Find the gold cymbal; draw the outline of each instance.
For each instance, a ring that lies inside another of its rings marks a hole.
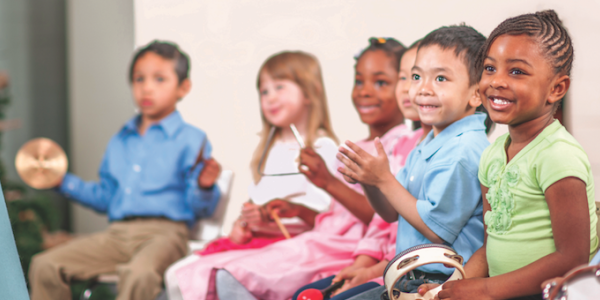
[[[47,189],[57,186],[62,180],[67,171],[68,161],[65,153],[59,145],[50,139],[44,138],[37,138],[29,141],[22,146],[17,153],[15,160],[16,170],[23,181],[30,186],[37,189]]]

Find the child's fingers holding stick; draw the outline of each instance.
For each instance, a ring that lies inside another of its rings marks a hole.
[[[300,172],[304,174],[313,184],[320,188],[326,189],[328,184],[330,183],[333,177],[329,172],[326,164],[319,154],[315,152],[312,148],[308,147],[301,150],[300,155],[300,164],[299,168]]]
[[[289,233],[285,227],[282,223],[278,215],[276,210],[273,210],[270,212],[271,216],[275,222],[286,239],[290,239],[291,237]]]

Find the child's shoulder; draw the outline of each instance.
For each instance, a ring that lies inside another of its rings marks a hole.
[[[468,131],[451,138],[446,141],[440,150],[440,153],[456,161],[475,161],[478,163],[479,159],[483,152],[490,144],[484,131]]]
[[[582,147],[576,139],[567,131],[565,127],[561,125],[557,120],[551,126],[556,128],[550,128],[551,132],[543,138],[544,139],[540,142],[540,146],[549,150],[553,148],[578,149],[576,150],[584,151]]]
[[[206,137],[206,132],[203,130],[197,127],[186,122],[183,122],[183,123],[180,130],[183,135],[187,137],[198,138],[202,138]]]
[[[576,139],[566,130],[567,129],[556,121],[551,126],[555,128],[547,128],[551,131],[541,139],[534,148],[529,155],[530,159],[536,162],[536,164],[547,163],[569,165],[577,164],[577,162],[582,163],[588,167],[590,164],[586,152]]]

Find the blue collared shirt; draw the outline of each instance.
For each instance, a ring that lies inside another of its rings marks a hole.
[[[463,257],[466,262],[476,250],[483,245],[484,234],[482,218],[483,209],[480,185],[478,178],[478,168],[481,154],[489,144],[485,131],[485,114],[475,114],[454,122],[434,137],[432,130],[427,136],[408,156],[406,165],[395,177],[417,200],[417,210],[421,218],[428,227]],[[431,242],[400,216],[398,223],[398,230],[396,246],[397,253],[414,246]],[[453,271],[440,264],[431,264],[417,268],[425,272],[449,274]]]
[[[194,166],[203,144],[203,158],[211,158],[212,147],[203,131],[184,122],[179,112],[175,111],[164,119],[148,128],[142,137],[138,131],[139,115],[130,120],[109,142],[99,170],[99,182],[86,182],[72,174],[67,174],[64,178],[59,190],[64,194],[78,202],[101,213],[107,213],[111,222],[129,217],[164,217],[176,221],[186,221],[190,227],[197,218],[208,217],[213,213],[221,193],[216,185],[206,190],[199,188],[197,178],[205,163]]]

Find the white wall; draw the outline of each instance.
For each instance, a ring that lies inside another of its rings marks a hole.
[[[576,51],[569,105],[567,111],[571,131],[587,151],[593,166],[596,182],[600,182],[600,97],[596,92],[595,71],[600,65],[597,51],[600,47],[600,19],[595,15],[600,9],[600,3],[592,0],[574,2],[558,1],[524,1],[510,0],[492,3],[485,1],[351,1],[250,1],[132,0],[88,1],[68,0],[68,20],[70,99],[71,170],[87,179],[95,179],[102,154],[110,137],[132,115],[133,109],[126,77],[127,68],[134,44],[140,46],[154,39],[168,39],[176,42],[191,55],[193,90],[178,106],[187,121],[207,131],[215,147],[215,156],[236,174],[231,205],[226,221],[227,229],[239,212],[240,204],[247,199],[246,188],[251,179],[248,166],[252,151],[258,142],[256,134],[260,128],[258,99],[255,87],[256,73],[261,63],[270,55],[278,51],[298,49],[314,53],[322,63],[334,129],[341,139],[358,139],[366,135],[366,128],[360,122],[350,102],[354,62],[352,58],[371,36],[395,37],[407,45],[439,26],[465,22],[486,35],[506,17],[547,8],[556,9],[572,34]],[[88,232],[103,229],[106,218],[76,206],[73,219],[76,232]]]
[[[96,180],[99,165],[109,139],[134,113],[134,108],[128,85],[127,73],[129,61],[133,50],[133,1],[111,0],[67,0],[68,67],[69,73],[69,100],[70,112],[69,116],[70,140],[70,171],[87,180]],[[88,233],[104,229],[107,224],[107,218],[77,204],[72,204],[72,226],[76,233]]]
[[[278,51],[298,49],[313,53],[318,57],[322,65],[334,129],[341,139],[358,139],[366,135],[366,127],[361,124],[351,104],[350,96],[353,79],[353,57],[371,36],[395,37],[407,45],[439,26],[465,22],[486,35],[505,18],[523,13],[551,8],[556,9],[570,31],[575,44],[576,55],[568,114],[571,131],[587,151],[593,166],[596,182],[600,182],[600,103],[597,91],[596,71],[600,64],[600,57],[597,53],[600,46],[600,21],[597,17],[600,5],[598,1],[533,1],[511,0],[499,2],[479,1],[324,1],[315,0],[295,1],[241,1],[135,0],[135,45],[140,46],[154,39],[173,40],[191,55],[192,63],[191,79],[194,85],[191,93],[179,106],[185,120],[207,131],[214,146],[215,157],[236,173],[232,199],[226,222],[228,227],[238,214],[241,203],[247,199],[246,188],[251,179],[248,165],[252,152],[258,141],[256,134],[260,130],[258,97],[255,87],[256,74],[261,63],[270,55]],[[595,199],[600,201],[600,192]]]

